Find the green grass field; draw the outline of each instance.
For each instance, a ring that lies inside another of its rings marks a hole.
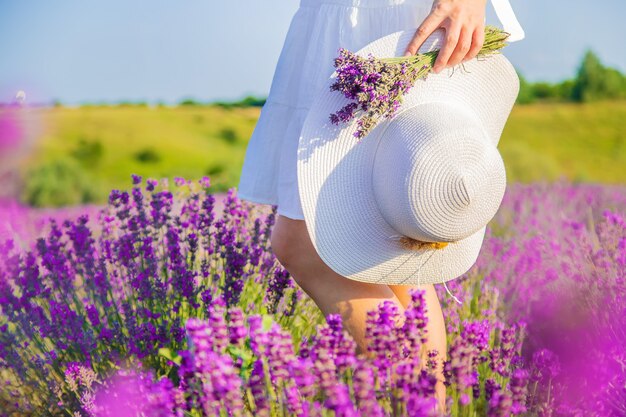
[[[571,103],[518,105],[514,108],[505,128],[499,146],[508,172],[507,177],[509,181],[529,182],[546,179],[551,180],[564,176],[571,180],[583,182],[626,183],[626,101],[608,101],[591,104],[579,104]]]
[[[209,174],[217,192],[237,185],[247,143],[260,113],[259,107],[226,109],[215,106],[144,107],[123,106],[119,107],[43,108],[39,110],[44,132],[34,151],[21,167],[26,183],[23,200],[36,205],[60,205],[79,202],[105,202],[111,188],[129,189],[131,173],[158,178],[180,176],[193,179]],[[515,106],[504,130],[499,147],[506,165],[508,182],[525,182],[556,179],[563,176],[575,181],[614,183],[626,183],[626,101],[588,104],[536,104]],[[60,190],[70,187],[81,187],[90,189],[82,201],[63,201],[60,191],[48,192],[52,197],[44,198],[46,186],[55,181],[51,187]]]

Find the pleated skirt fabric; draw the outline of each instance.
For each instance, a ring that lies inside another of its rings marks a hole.
[[[355,52],[375,39],[399,30],[416,29],[430,12],[433,0],[301,0],[299,7],[292,19],[276,67],[268,96],[247,147],[237,192],[239,198],[257,203],[278,205],[277,213],[293,219],[304,219],[298,190],[296,164],[297,148],[300,132],[316,91],[322,87],[335,70],[333,63],[340,46]]]

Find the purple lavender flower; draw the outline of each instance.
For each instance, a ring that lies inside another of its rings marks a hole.
[[[477,347],[479,352],[485,351],[489,346],[490,333],[491,329],[488,318],[483,320],[470,322],[466,321],[463,322],[463,329],[460,336],[467,340],[468,343]]]
[[[337,383],[330,388],[327,392],[327,397],[324,404],[326,408],[333,411],[336,416],[348,417],[359,416],[351,400],[348,387],[346,384],[341,383]]]
[[[269,416],[270,410],[270,405],[268,399],[268,395],[265,381],[266,377],[262,358],[258,358],[254,362],[248,385],[254,399],[254,409],[255,415],[264,416]]]
[[[357,401],[358,410],[361,414],[374,417],[381,417],[385,415],[384,410],[375,398],[377,398],[375,388],[375,371],[373,367],[369,362],[362,360],[358,360],[355,366],[353,381],[356,403]]]
[[[491,358],[490,365],[491,369],[503,376],[508,377],[510,372],[509,366],[515,354],[516,338],[516,330],[514,326],[503,328],[500,332],[500,347],[489,350],[490,360]]]
[[[534,380],[542,380],[554,378],[561,373],[559,358],[555,354],[546,348],[535,351],[532,358],[534,371],[532,378]]]
[[[366,321],[366,336],[368,352],[374,356],[373,362],[380,371],[381,379],[383,385],[389,383],[388,374],[393,364],[403,357],[400,344],[397,339],[403,330],[398,326],[399,318],[399,313],[396,304],[388,300],[385,300],[378,305],[377,309],[368,311]]]
[[[317,391],[316,380],[316,376],[313,371],[314,367],[313,361],[309,358],[297,357],[288,363],[288,368],[291,378],[301,395],[307,400],[311,400]]]
[[[444,368],[447,380],[456,384],[460,390],[464,390],[477,383],[477,375],[474,371],[474,358],[478,353],[477,348],[469,343],[469,341],[458,336],[453,342],[449,350],[448,359],[444,364]]]
[[[319,327],[317,333],[312,337],[310,354],[312,359],[332,360],[333,364],[332,368],[336,370],[338,374],[334,375],[333,378],[339,377],[340,373],[353,366],[356,361],[355,353],[356,347],[356,343],[353,339],[343,328],[342,319],[339,314],[329,314],[326,318],[327,323]]]
[[[228,341],[230,345],[239,345],[243,343],[245,338],[247,335],[247,330],[245,326],[245,319],[243,311],[240,307],[231,307],[228,311],[228,323],[227,327],[229,340]]]
[[[492,417],[505,417],[511,415],[512,401],[510,394],[506,391],[502,390],[497,383],[490,386],[491,392],[490,397],[488,401],[488,405],[487,416]]]
[[[273,384],[279,384],[282,380],[286,380],[289,376],[289,364],[296,359],[293,347],[293,342],[291,338],[291,334],[283,330],[278,323],[273,323],[268,334],[268,343],[266,355],[269,367],[271,380]]]
[[[175,389],[169,380],[165,379],[154,382],[152,373],[129,370],[121,370],[110,378],[106,383],[94,393],[92,415],[96,417],[130,416],[145,415],[160,417],[171,416],[175,406]]]
[[[432,415],[435,380],[416,353],[424,342],[426,319],[423,300],[417,293],[404,313],[404,324],[398,328],[393,321],[403,316],[386,304],[369,315],[369,337],[375,336],[369,355],[354,356],[354,342],[344,330],[339,315],[327,317],[322,326],[312,327],[317,317],[295,303],[311,303],[296,287],[287,297],[288,279],[269,249],[269,239],[276,215],[274,206],[265,219],[247,217],[252,212],[231,193],[226,198],[227,214],[215,216],[218,201],[205,191],[196,194],[190,182],[177,181],[189,193],[185,199],[167,193],[142,195],[139,186],[128,192],[112,191],[109,206],[97,217],[102,224],[98,234],[89,223],[90,216],[49,223],[50,233],[36,241],[31,251],[18,251],[13,242],[0,243],[0,364],[11,380],[1,381],[0,400],[7,412],[92,414],[95,390],[104,395],[99,386],[112,369],[137,360],[155,371],[136,389],[148,403],[165,404],[166,414],[236,412],[248,407],[257,415],[270,410],[270,400],[298,415],[320,415],[325,409],[376,416],[390,400],[409,415]],[[456,408],[479,406],[489,415],[538,414],[547,410],[572,415],[622,415],[624,394],[620,391],[623,333],[615,330],[626,326],[621,280],[626,236],[626,199],[622,188],[556,184],[550,187],[514,185],[503,201],[503,209],[494,221],[508,230],[495,236],[488,228],[485,243],[486,257],[479,258],[474,273],[455,282],[472,300],[471,310],[448,306],[446,325],[453,337],[444,371],[448,393],[458,398]],[[307,322],[294,328],[267,325],[269,308],[262,296],[271,292],[281,324]],[[358,93],[385,100],[390,96],[370,89],[382,79],[372,76]],[[426,365],[432,371],[436,353],[430,351]],[[298,335],[299,351],[292,345]]]
[[[529,378],[529,372],[524,369],[517,369],[513,371],[509,385],[509,391],[511,392],[512,402],[512,410],[513,414],[519,414],[527,411],[526,402],[527,382]]]
[[[330,91],[340,91],[347,99],[354,100],[329,116],[331,123],[336,124],[343,122],[348,122],[359,115],[363,114],[357,121],[358,126],[354,136],[359,140],[373,129],[378,120],[385,118],[390,119],[394,117],[403,100],[403,96],[416,84],[417,80],[425,79],[431,70],[439,51],[436,50],[407,57],[377,58],[370,53],[367,57],[360,56],[343,48],[338,48],[339,56],[334,59],[336,78],[330,87]],[[479,54],[487,54],[495,52],[505,45],[504,40],[509,34],[489,24],[485,29],[485,43]]]
[[[250,348],[254,354],[258,357],[260,357],[264,355],[269,338],[268,333],[262,330],[262,316],[256,314],[248,316],[247,320],[249,331]]]
[[[402,354],[405,357],[411,354],[416,354],[423,344],[427,342],[426,328],[428,320],[425,297],[425,291],[418,289],[410,289],[411,304],[405,309],[404,313],[405,319],[401,331],[403,338],[406,342],[406,346]]]

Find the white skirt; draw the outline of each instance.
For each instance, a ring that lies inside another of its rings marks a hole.
[[[300,5],[292,19],[277,64],[268,96],[247,147],[237,192],[239,198],[262,204],[278,205],[277,213],[293,219],[304,219],[298,191],[296,161],[299,135],[316,90],[322,87],[335,70],[333,63],[340,47],[356,52],[375,39],[396,31],[417,28],[431,11],[433,0],[300,0]]]

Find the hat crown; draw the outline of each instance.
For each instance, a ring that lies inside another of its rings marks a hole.
[[[400,234],[424,241],[455,241],[468,237],[487,224],[497,211],[501,203],[506,185],[506,175],[503,161],[496,147],[471,109],[455,102],[432,102],[411,107],[397,114],[388,124],[383,132],[374,157],[372,175],[372,184],[376,202],[384,219]]]

